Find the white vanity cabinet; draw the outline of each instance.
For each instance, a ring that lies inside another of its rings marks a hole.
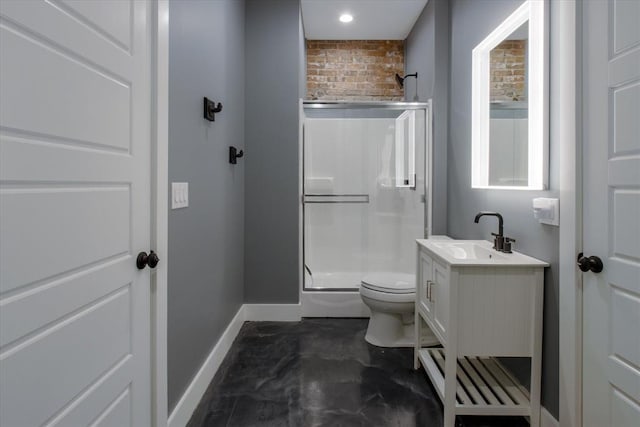
[[[448,269],[428,255],[423,251],[418,251],[418,262],[417,289],[416,316],[419,314],[425,319],[429,318],[431,328],[438,339],[443,345],[446,343],[446,329],[448,306],[448,292],[449,288],[448,283],[449,279]]]
[[[416,285],[415,336],[421,337],[425,322],[442,344],[442,348],[422,348],[420,340],[416,339],[414,359],[416,369],[422,364],[444,404],[445,414],[445,427],[454,427],[455,415],[490,415],[531,416],[531,426],[539,426],[541,367],[542,318],[545,262],[518,253],[506,254],[494,251],[488,241],[444,241],[418,240]],[[531,357],[531,391],[527,391],[500,363],[495,357]]]

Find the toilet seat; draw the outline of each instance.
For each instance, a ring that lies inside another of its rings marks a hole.
[[[397,273],[384,272],[380,273],[376,273],[365,276],[361,282],[361,288],[366,288],[375,291],[390,294],[415,294],[415,275],[403,273]]]
[[[414,303],[415,299],[415,292],[409,293],[394,293],[382,292],[369,288],[365,286],[360,286],[359,292],[362,297],[378,301],[389,303]]]

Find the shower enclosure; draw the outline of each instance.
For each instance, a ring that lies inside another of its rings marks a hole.
[[[415,274],[415,239],[425,237],[429,234],[430,213],[430,174],[426,167],[430,153],[431,103],[350,103],[305,101],[303,105],[302,132],[302,226],[303,292],[316,291],[328,291],[357,292],[363,277],[371,273],[394,272]]]

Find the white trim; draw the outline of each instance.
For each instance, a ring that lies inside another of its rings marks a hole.
[[[152,206],[150,214],[151,222],[151,246],[159,255],[161,261],[151,275],[151,409],[152,426],[167,427],[168,404],[167,399],[168,380],[167,361],[167,287],[168,247],[168,106],[169,8],[168,0],[157,0],[151,5],[152,74],[151,101],[152,105],[151,126],[152,143],[151,162],[152,186],[151,190]]]
[[[304,125],[305,118],[304,107],[304,101],[301,97],[299,100],[299,125],[298,158],[298,201],[299,205],[298,210],[298,262],[299,284],[299,299],[304,286],[304,279],[305,275],[304,262],[304,203],[302,202],[304,195]]]
[[[293,322],[301,320],[301,308],[300,304],[244,304],[244,311],[245,315],[244,319],[247,321],[266,321]]]
[[[560,426],[559,421],[554,418],[552,414],[547,411],[544,407],[541,408],[540,427],[558,427]]]
[[[433,99],[429,98],[426,103],[425,116],[425,186],[426,184],[425,195],[426,199],[425,208],[424,238],[430,238],[433,232],[433,203],[434,167],[434,150],[433,143],[434,139],[433,118]]]
[[[576,270],[576,257],[582,246],[582,173],[580,136],[581,132],[580,96],[582,83],[580,61],[580,4],[574,0],[568,0],[560,2],[552,2],[554,19],[552,32],[558,34],[554,47],[551,72],[558,111],[553,115],[557,123],[553,125],[551,140],[560,146],[559,153],[560,174],[559,179],[561,206],[560,213],[559,248],[559,418],[563,427],[578,427],[582,425],[582,404],[581,400],[582,376],[582,277]]]
[[[302,317],[309,317],[370,317],[370,311],[363,301],[358,291],[311,291],[307,292],[303,291],[300,296]]]
[[[180,399],[176,406],[169,417],[168,424],[169,427],[183,427],[187,424],[193,413],[232,345],[239,332],[245,320],[245,307],[243,304],[239,309],[216,344]]]
[[[530,0],[529,41],[529,67],[533,70],[529,73],[528,80],[529,123],[528,130],[528,186],[533,189],[548,189],[549,171],[549,53],[549,9],[548,0]]]

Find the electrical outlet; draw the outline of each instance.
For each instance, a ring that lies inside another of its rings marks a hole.
[[[188,182],[181,183],[179,182],[173,182],[172,185],[172,209],[176,209],[188,207],[189,201]]]

